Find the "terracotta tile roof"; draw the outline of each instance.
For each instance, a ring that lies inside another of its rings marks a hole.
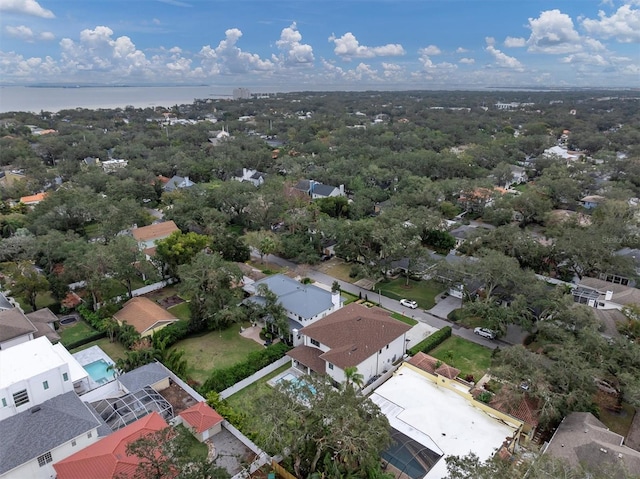
[[[521,396],[513,394],[509,394],[509,391],[501,391],[501,392],[494,397],[489,404],[492,407],[497,410],[510,415],[520,420],[533,427],[537,426],[539,422],[539,401],[525,393]]]
[[[20,198],[20,202],[26,205],[32,204],[36,204],[44,200],[47,195],[48,194],[44,192],[33,195],[27,196],[25,196]]]
[[[180,413],[180,416],[190,425],[194,428],[197,433],[201,433],[220,423],[224,420],[222,416],[204,402],[200,402]]]
[[[460,373],[461,371],[437,359],[422,352],[419,352],[411,358],[408,362],[412,365],[431,374],[436,374],[451,379],[455,379]]]
[[[134,238],[138,241],[145,241],[165,238],[174,232],[179,230],[174,221],[165,221],[167,222],[158,223],[143,227],[133,229],[132,232]]]
[[[356,366],[399,337],[405,334],[412,327],[391,317],[389,312],[378,307],[368,308],[356,303],[352,303],[302,329],[300,333],[329,347],[330,350],[322,354],[321,359],[334,364],[342,369],[352,366]]]
[[[320,358],[322,351],[314,347],[301,345],[286,353],[288,356],[308,367],[314,372],[320,374],[325,374],[325,364],[324,360]]]
[[[175,316],[148,298],[140,297],[136,297],[127,301],[122,309],[114,314],[114,318],[121,323],[125,322],[133,327],[141,334],[147,331],[160,322],[174,322],[178,320]]]
[[[140,460],[137,456],[126,456],[126,445],[143,436],[166,428],[168,425],[158,413],[153,412],[143,418],[119,430],[59,462],[53,466],[57,473],[57,479],[109,479],[114,477],[123,478],[133,478]]]

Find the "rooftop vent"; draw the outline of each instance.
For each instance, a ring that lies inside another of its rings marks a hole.
[[[37,412],[41,410],[41,407],[40,406],[36,406],[32,408],[31,407],[30,411],[32,414]]]

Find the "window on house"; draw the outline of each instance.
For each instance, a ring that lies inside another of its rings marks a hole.
[[[45,390],[49,389],[48,381],[43,381],[43,387]]]
[[[332,363],[328,363],[328,368],[332,370],[334,369],[334,365]]]
[[[75,438],[73,441],[72,439],[71,446],[73,447],[77,446],[75,445],[77,444]]]
[[[321,346],[320,345],[320,344],[317,340],[313,339],[310,339],[311,344],[317,347]]]
[[[386,345],[386,349],[389,349],[389,345],[390,344]]]
[[[64,372],[66,373],[63,373],[63,381],[68,381],[69,377],[68,378],[68,373]]]
[[[3,408],[4,407],[8,406],[7,405],[6,398],[2,398],[1,400]]]
[[[87,437],[90,438],[92,437],[92,431],[90,431],[87,433]]]
[[[17,407],[25,404],[29,402],[29,398],[27,390],[22,390],[13,394],[13,398],[15,406]]]
[[[42,467],[46,465],[47,464],[52,462],[52,457],[51,452],[47,452],[37,458],[39,466]]]

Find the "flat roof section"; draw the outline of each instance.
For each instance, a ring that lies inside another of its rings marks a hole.
[[[423,375],[409,367],[402,366],[396,374],[378,388],[370,397],[373,402],[379,405],[394,429],[423,445],[438,455],[450,456],[454,455],[463,456],[472,451],[483,461],[493,456],[505,439],[513,437],[516,428],[508,425],[473,406],[467,399],[445,387],[441,387]],[[446,477],[447,473],[446,464],[443,457],[425,474],[424,479],[437,479]]]

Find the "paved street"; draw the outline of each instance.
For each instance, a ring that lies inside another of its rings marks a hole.
[[[339,283],[342,290],[357,296],[361,293],[363,298],[367,297],[370,301],[378,303],[383,307],[389,310],[403,314],[416,320],[434,329],[439,329],[445,326],[451,326],[453,335],[461,337],[470,341],[487,347],[493,349],[510,345],[500,340],[492,340],[486,339],[474,334],[472,330],[460,327],[455,324],[435,316],[429,312],[418,309],[413,309],[400,305],[399,301],[381,295],[376,291],[369,291],[347,282],[342,281],[329,275],[314,269],[305,270],[305,276],[323,284],[331,286],[335,280]],[[273,255],[269,255],[264,258],[267,262],[284,267],[294,271],[298,268],[297,264]],[[252,251],[253,256],[259,258],[258,252]],[[442,311],[442,307],[438,310],[436,305],[435,311]]]

